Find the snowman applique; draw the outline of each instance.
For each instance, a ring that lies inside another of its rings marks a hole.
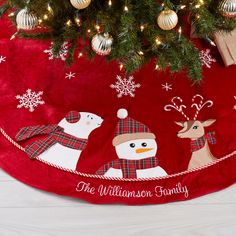
[[[153,134],[147,126],[129,117],[126,109],[120,109],[117,113],[118,118],[120,119],[116,127],[115,136],[112,143],[115,148],[118,158],[118,159],[106,164],[99,169],[96,173],[98,175],[103,175],[108,177],[131,178],[146,178],[166,176],[167,174],[165,170],[159,166],[158,161],[156,155],[158,147],[155,138],[155,134]]]
[[[37,136],[47,136],[42,139],[38,140],[27,146],[26,145],[25,151],[31,159],[38,158],[46,162],[66,169],[75,170],[79,159],[82,152],[87,146],[88,138],[91,132],[101,126],[103,119],[100,117],[92,113],[84,112],[70,111],[66,116],[59,124],[55,125],[42,125],[25,127],[20,130],[16,136],[16,141],[22,141]]]

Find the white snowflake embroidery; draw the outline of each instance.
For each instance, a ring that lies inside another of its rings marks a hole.
[[[207,50],[201,50],[200,53],[200,57],[202,64],[203,66],[204,64],[207,68],[211,68],[212,63],[217,61],[212,57],[210,53],[210,49],[205,49]]]
[[[67,72],[65,78],[67,79],[71,79],[75,77],[75,73],[69,72],[68,74]]]
[[[44,53],[47,53],[49,57],[49,58],[47,59],[52,60],[55,58],[59,58],[63,61],[67,60],[66,59],[66,57],[68,53],[68,42],[64,42],[62,46],[58,55],[54,55],[53,52],[52,47],[53,49],[53,43],[51,43],[51,47],[49,49],[45,50],[44,49]]]
[[[121,76],[117,76],[117,80],[115,84],[111,84],[110,86],[113,90],[114,88],[118,94],[117,95],[118,98],[122,98],[120,97],[125,96],[135,97],[134,91],[135,93],[136,89],[136,88],[140,88],[141,86],[140,84],[136,84],[133,76],[129,76],[128,80],[127,78],[122,79],[122,77]]]
[[[28,89],[25,94],[21,95],[17,95],[16,98],[18,101],[19,99],[19,105],[17,105],[17,108],[21,108],[23,107],[29,109],[30,112],[33,112],[38,105],[42,105],[46,103],[42,100],[43,91],[36,92],[32,92],[32,90],[30,89]]]
[[[164,83],[166,84],[162,84],[162,89],[163,89],[168,92],[170,90],[172,90],[172,84]]]
[[[0,58],[0,64],[6,61],[6,57],[5,57],[1,55]]]

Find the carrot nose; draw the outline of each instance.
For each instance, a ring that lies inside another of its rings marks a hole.
[[[138,154],[146,152],[153,150],[153,148],[140,148],[138,149],[137,149],[134,151]]]

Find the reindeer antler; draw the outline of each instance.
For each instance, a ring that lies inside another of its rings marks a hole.
[[[213,105],[213,101],[209,100],[208,100],[204,102],[204,98],[200,95],[199,94],[195,95],[192,99],[192,103],[191,107],[193,108],[194,107],[196,108],[196,112],[194,118],[192,119],[196,120],[198,116],[200,111],[205,107],[212,107]],[[200,99],[199,103],[196,103],[197,98],[198,99]]]
[[[183,108],[187,109],[186,108],[186,107],[183,103],[182,105],[183,100],[179,97],[175,96],[177,97],[173,97],[171,101],[173,103],[171,104],[167,104],[164,108],[165,111],[172,111],[170,110],[174,109],[179,112],[188,120],[189,120],[189,117],[184,113]],[[178,105],[176,104],[175,100],[177,100],[182,104]]]

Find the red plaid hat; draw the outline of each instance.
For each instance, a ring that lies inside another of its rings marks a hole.
[[[117,117],[120,118],[120,119],[116,127],[115,136],[113,140],[113,146],[116,146],[120,144],[131,140],[142,139],[156,139],[155,134],[153,134],[147,126],[140,122],[128,117],[128,113],[126,109],[119,109],[117,113]]]

